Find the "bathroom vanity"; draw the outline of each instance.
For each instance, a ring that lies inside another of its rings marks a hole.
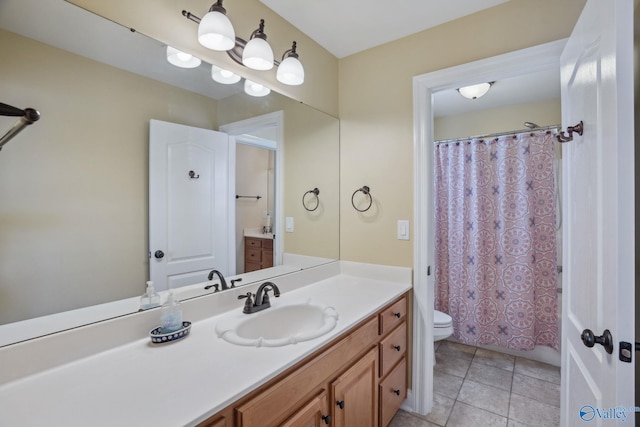
[[[399,299],[367,318],[355,327],[263,386],[203,422],[200,426],[230,427],[267,426],[314,426],[324,424],[346,427],[356,425],[387,426],[406,397],[407,381],[407,369],[406,354],[407,332],[406,321],[407,298],[405,294]]]
[[[273,266],[273,237],[269,238],[260,236],[252,236],[245,234],[244,239],[244,271],[247,272],[268,268]]]
[[[386,426],[406,397],[407,387],[407,315],[411,278],[411,269],[338,261],[273,278],[282,293],[280,298],[271,297],[271,308],[245,317],[262,315],[288,305],[303,304],[308,301],[332,307],[339,317],[334,328],[319,337],[291,344],[271,347],[230,343],[216,334],[216,325],[226,319],[242,316],[243,302],[236,297],[257,289],[261,282],[183,301],[183,318],[193,323],[189,337],[167,344],[151,344],[148,333],[158,322],[159,310],[151,310],[0,348],[0,425],[40,426],[62,424],[66,426],[87,425],[220,426],[348,426],[359,425]]]

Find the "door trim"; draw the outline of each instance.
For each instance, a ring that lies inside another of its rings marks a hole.
[[[545,70],[559,69],[559,57],[566,43],[564,39],[441,70],[419,75],[413,77],[414,145],[414,268],[413,364],[412,389],[405,406],[416,413],[425,414],[431,411],[433,403],[433,368],[434,358],[433,335],[434,275],[428,276],[426,271],[430,265],[435,272],[434,256],[433,201],[433,167],[434,117],[432,105],[432,95],[436,92],[489,81],[493,81]]]

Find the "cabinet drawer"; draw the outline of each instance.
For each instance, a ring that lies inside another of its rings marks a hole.
[[[380,427],[386,427],[389,423],[400,407],[402,402],[406,399],[406,392],[407,388],[406,381],[407,377],[406,358],[395,367],[388,377],[383,380],[379,386],[379,393],[380,423]]]
[[[261,259],[261,253],[262,253],[260,249],[246,248],[245,253],[245,260],[248,262],[260,263]]]
[[[251,248],[261,248],[262,246],[262,239],[252,238],[245,238],[245,243],[246,247]]]
[[[406,323],[404,323],[396,329],[380,342],[379,346],[380,356],[380,377],[384,376],[406,353]]]
[[[383,311],[380,315],[380,334],[384,335],[395,328],[398,325],[403,322],[406,316],[406,305],[407,307],[406,297],[403,297],[391,306]]]

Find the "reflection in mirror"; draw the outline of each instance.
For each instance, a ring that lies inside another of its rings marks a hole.
[[[284,216],[295,218],[295,232],[275,237],[283,245],[284,261],[300,259],[311,265],[339,257],[338,214],[338,120],[273,92],[264,98],[251,98],[242,93],[242,82],[217,90],[208,63],[193,69],[174,68],[165,61],[166,46],[59,0],[3,0],[0,4],[0,48],[7,59],[0,63],[0,102],[39,110],[43,118],[11,141],[0,154],[0,345],[135,311],[149,273],[148,216],[148,163],[149,121],[153,119],[218,131],[221,126],[278,111],[283,113],[282,210],[274,206],[274,225],[284,224]],[[309,214],[299,202],[303,192],[312,187],[323,188],[322,209]],[[263,271],[242,284],[265,279],[288,270],[281,265]],[[25,331],[27,325],[45,323],[49,329]],[[142,45],[144,52],[130,53],[128,48]],[[65,312],[63,324],[58,317],[41,317]],[[14,121],[0,117],[0,128]],[[154,51],[161,61],[156,63],[149,57]],[[153,74],[140,75],[145,68]],[[177,75],[177,84],[168,84]]]

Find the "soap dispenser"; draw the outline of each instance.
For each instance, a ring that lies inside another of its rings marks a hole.
[[[182,311],[179,302],[175,298],[173,290],[170,290],[167,301],[163,306],[162,309],[160,325],[162,333],[169,333],[177,331],[183,327],[182,316]]]
[[[161,306],[161,299],[159,294],[155,290],[152,281],[147,281],[147,287],[145,293],[141,296],[140,301],[140,310],[145,310]]]

